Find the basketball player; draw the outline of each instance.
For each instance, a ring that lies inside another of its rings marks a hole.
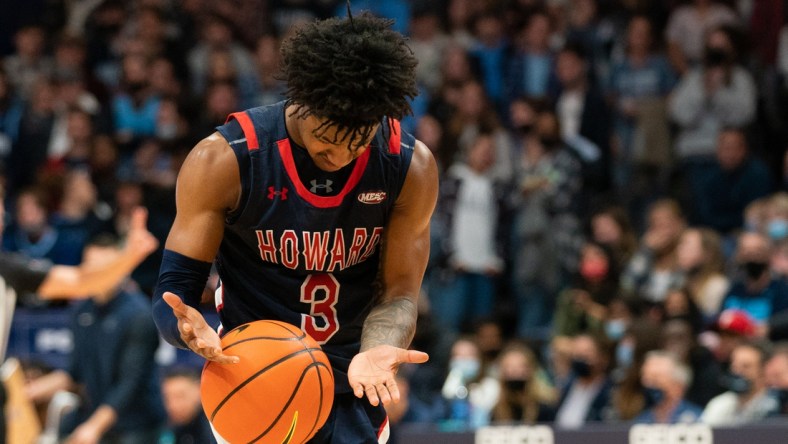
[[[237,357],[222,354],[219,335],[239,325],[259,319],[274,319],[296,324],[321,344],[332,364],[337,392],[330,418],[312,442],[356,443],[385,442],[389,431],[383,405],[400,400],[394,376],[400,363],[420,363],[429,359],[425,353],[407,349],[416,327],[416,301],[428,258],[430,217],[437,197],[437,167],[427,147],[400,129],[399,119],[410,111],[408,100],[417,93],[414,75],[416,62],[403,37],[388,28],[392,22],[366,15],[355,18],[327,20],[308,24],[283,43],[283,73],[288,83],[287,100],[275,105],[252,109],[229,116],[228,122],[194,148],[181,168],[177,188],[177,215],[166,243],[154,307],[154,317],[164,338],[175,346],[187,347],[207,359],[223,363],[237,362]],[[196,309],[214,259],[222,282],[215,295],[222,326],[216,334]]]

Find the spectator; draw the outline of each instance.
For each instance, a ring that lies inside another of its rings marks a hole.
[[[52,74],[53,68],[52,58],[45,53],[47,36],[43,26],[32,24],[19,29],[14,36],[14,40],[16,52],[12,55],[7,56],[3,61],[3,66],[14,88],[22,98],[26,100],[32,96],[35,83]]]
[[[788,193],[784,192],[779,192],[769,197],[766,218],[766,234],[773,243],[779,242],[788,238]]]
[[[76,259],[72,249],[73,245],[69,245],[59,234],[58,230],[49,223],[49,214],[46,204],[46,195],[39,190],[31,189],[23,191],[17,198],[14,221],[3,235],[4,251],[20,253],[32,259],[47,260],[59,265],[75,265],[79,263],[78,250]]]
[[[656,51],[657,44],[654,40],[652,21],[646,16],[635,16],[629,22],[626,38],[626,54],[624,59],[613,66],[609,82],[609,93],[612,97],[613,123],[613,135],[616,145],[613,157],[613,177],[616,188],[622,197],[631,196],[634,173],[640,174],[649,166],[664,169],[669,166],[670,159],[668,122],[666,117],[665,100],[676,82],[675,75],[665,57]]]
[[[150,84],[150,69],[146,59],[139,55],[128,55],[122,59],[122,89],[113,98],[111,104],[116,135],[121,142],[127,143],[139,137],[154,136],[156,131],[156,120],[160,103],[160,98],[154,94]]]
[[[608,305],[613,298],[617,296],[619,276],[617,266],[610,250],[601,245],[587,242],[581,252],[578,276],[572,286],[559,294],[553,322],[553,330],[555,334],[573,336],[581,332],[590,331],[596,334],[605,334],[605,322],[608,317]]]
[[[490,175],[496,179],[504,182],[511,180],[514,168],[512,164],[514,154],[511,141],[501,124],[488,99],[481,84],[474,81],[466,82],[460,89],[456,109],[447,125],[447,131],[448,143],[455,144],[459,151],[454,155],[454,160],[460,159],[467,153],[473,142],[480,133],[490,133],[494,139],[495,155],[495,163]]]
[[[435,7],[426,3],[422,5],[418,5],[412,9],[409,25],[409,34],[410,38],[409,45],[418,61],[416,72],[417,82],[431,94],[439,89],[441,80],[440,69],[442,55],[450,40],[441,30],[439,16]]]
[[[524,345],[517,343],[512,343],[504,348],[499,359],[499,369],[500,393],[493,409],[491,418],[493,423],[519,423],[532,424],[548,421],[553,414],[551,406],[555,397],[551,389],[542,378],[537,360],[532,351]]]
[[[716,152],[716,162],[709,170],[706,178],[691,178],[698,188],[691,185],[693,208],[692,218],[695,223],[713,228],[721,233],[726,234],[744,225],[743,215],[745,208],[752,202],[767,195],[771,188],[770,172],[763,162],[749,154],[749,148],[744,132],[737,129],[724,129],[719,134]]]
[[[469,49],[474,45],[475,39],[470,30],[472,20],[482,5],[472,0],[449,0],[447,10],[447,30],[450,37],[454,43],[466,49]]]
[[[744,233],[739,236],[736,257],[736,262],[739,268],[738,276],[733,282],[723,301],[722,309],[738,309],[747,312],[757,323],[762,336],[763,329],[770,317],[788,309],[788,284],[783,280],[774,279],[769,272],[770,248],[769,241],[764,235],[756,233]]]
[[[720,310],[723,298],[729,288],[729,281],[723,273],[724,260],[720,237],[716,232],[706,228],[689,228],[683,232],[676,250],[676,263],[685,275],[685,285],[694,303],[700,310],[706,321],[716,317]]]
[[[197,94],[203,94],[209,83],[209,72],[211,55],[215,50],[226,51],[228,55],[229,68],[241,77],[253,76],[255,71],[253,58],[246,49],[233,38],[233,24],[218,14],[213,14],[206,17],[202,26],[202,35],[196,46],[189,53],[187,59],[192,85],[192,91]]]
[[[689,368],[693,376],[687,385],[684,399],[698,406],[705,406],[711,399],[725,390],[720,384],[723,369],[712,353],[705,347],[699,344],[692,323],[688,319],[674,318],[666,321],[662,326],[659,338],[661,348],[675,357],[681,363]]]
[[[698,190],[712,163],[720,131],[727,127],[743,128],[755,118],[756,92],[753,78],[737,61],[738,55],[735,50],[731,31],[727,28],[718,28],[708,34],[703,65],[693,69],[684,74],[669,100],[668,107],[671,119],[679,126],[674,148],[676,155],[693,190]]]
[[[685,221],[679,205],[674,201],[667,198],[653,203],[648,212],[648,224],[646,232],[642,235],[640,248],[630,260],[621,278],[621,287],[635,296],[653,304],[663,302],[669,288],[679,285],[683,277],[676,263],[676,248],[685,226]]]
[[[645,389],[648,408],[641,413],[634,421],[638,423],[659,424],[693,423],[697,421],[702,412],[701,408],[685,400],[684,395],[692,377],[690,369],[669,353],[655,351],[648,353],[642,368],[642,383]]]
[[[156,442],[160,433],[161,420],[164,416],[156,373],[154,357],[159,341],[157,332],[150,316],[150,305],[147,297],[130,288],[118,285],[113,289],[93,295],[76,306],[73,315],[74,346],[68,371],[57,371],[28,384],[26,389],[29,399],[39,402],[50,398],[57,391],[84,385],[85,395],[78,410],[64,422],[62,432],[76,442],[118,441],[139,444]],[[116,259],[119,253],[111,236],[90,241],[84,253],[86,266],[99,267],[103,263]]]
[[[679,7],[671,14],[666,31],[666,36],[671,62],[676,70],[682,74],[693,67],[701,63],[704,49],[704,38],[709,31],[724,24],[734,24],[738,21],[734,12],[726,6],[721,4],[714,0],[693,0],[690,4]]]
[[[257,72],[257,77],[259,80],[258,95],[254,100],[254,106],[270,105],[282,100],[285,96],[286,84],[278,75],[280,71],[281,57],[279,50],[280,42],[276,36],[271,34],[267,34],[260,37],[257,42],[255,57]]]
[[[496,277],[503,272],[503,241],[499,227],[506,216],[504,201],[505,193],[501,185],[491,177],[491,170],[495,163],[495,149],[493,136],[480,134],[469,149],[466,162],[457,163],[450,168],[441,187],[441,204],[445,209],[445,220],[449,231],[444,253],[447,263],[454,273],[453,282],[446,291],[431,293],[430,298],[433,309],[440,313],[444,326],[454,331],[478,317],[483,317],[491,314],[495,305],[496,287]]]
[[[529,16],[525,24],[519,32],[517,50],[515,54],[509,58],[508,75],[508,85],[509,97],[518,97],[522,96],[537,99],[547,98],[551,81],[553,81],[551,72],[554,61],[554,55],[550,47],[551,25],[549,16],[544,12],[535,12]]]
[[[598,197],[609,190],[610,126],[607,106],[601,93],[589,79],[589,60],[584,47],[574,43],[568,43],[557,55],[555,70],[560,89],[555,99],[556,112],[560,122],[562,139],[571,147],[583,164],[583,186],[588,197]]]
[[[704,326],[704,320],[697,305],[694,301],[693,297],[687,287],[676,287],[668,290],[667,295],[662,305],[662,312],[663,320],[680,319],[687,320],[690,324],[694,333],[702,330]]]
[[[770,260],[770,272],[775,278],[783,280],[788,279],[788,240],[785,239],[780,241],[774,246]]]
[[[33,185],[40,169],[46,163],[49,154],[48,149],[55,121],[55,108],[56,98],[54,84],[48,79],[41,79],[33,85],[30,100],[21,119],[17,143],[13,146],[8,161],[8,165],[14,167],[9,169],[9,195],[13,196],[21,190]]]
[[[13,146],[18,140],[21,122],[24,111],[24,105],[22,101],[16,94],[11,84],[7,73],[0,66],[0,159],[6,160],[11,151]]]
[[[448,402],[449,410],[447,415],[449,420],[456,423],[462,427],[470,426],[474,428],[486,425],[489,421],[490,412],[499,396],[500,387],[498,381],[488,373],[488,368],[482,367],[482,359],[479,348],[473,340],[468,338],[460,338],[451,346],[451,358],[449,364],[449,372],[441,391],[443,398]]]
[[[572,355],[572,366],[573,376],[568,385],[561,394],[555,421],[557,426],[563,428],[578,428],[589,422],[599,421],[603,420],[603,411],[609,402],[612,384],[607,373],[609,361],[609,351],[603,340],[584,334],[576,336],[573,340]]]
[[[559,124],[556,115],[548,111],[538,113],[534,128],[523,145],[516,164],[517,169],[515,187],[511,194],[513,208],[512,227],[512,289],[517,302],[519,315],[517,333],[522,337],[539,337],[549,322],[549,313],[559,290],[566,284],[566,279],[577,271],[577,260],[579,251],[582,246],[582,235],[576,213],[577,204],[582,185],[579,176],[580,166],[561,141]]]
[[[778,401],[780,406],[779,410],[779,414],[784,415],[788,415],[788,344],[784,343],[779,343],[773,350],[764,370],[766,383],[770,390],[772,397]]]
[[[158,444],[186,444],[211,443],[215,442],[208,420],[203,412],[200,397],[200,374],[196,371],[186,368],[180,369],[176,368],[167,372],[162,380],[161,389],[164,406],[168,420],[167,429],[159,440]]]
[[[768,357],[766,352],[759,346],[752,343],[746,343],[738,346],[734,349],[731,358],[731,374],[727,383],[729,390],[711,400],[705,408],[701,417],[701,421],[712,426],[732,426],[755,422],[759,421],[776,412],[779,408],[777,400],[769,396],[764,377],[764,367]]]
[[[496,106],[499,110],[506,103],[503,103],[505,89],[504,74],[508,56],[511,50],[505,31],[503,22],[500,16],[493,11],[486,11],[477,16],[473,25],[474,36],[477,40],[470,52],[478,61],[481,71],[481,77],[485,93]]]
[[[65,249],[70,252],[73,257],[65,264],[76,265],[81,261],[81,253],[89,239],[102,232],[111,232],[109,221],[111,210],[106,203],[99,203],[97,199],[97,190],[88,173],[81,170],[73,170],[66,175],[63,185],[63,195],[59,207],[51,218],[53,228],[58,232],[59,240],[69,247]]]
[[[607,247],[612,251],[615,262],[619,269],[623,269],[637,248],[637,239],[631,223],[629,216],[624,208],[616,206],[609,206],[596,212],[591,216],[590,223],[590,236],[593,241]]]

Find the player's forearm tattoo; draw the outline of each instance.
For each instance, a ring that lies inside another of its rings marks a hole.
[[[364,323],[361,341],[361,352],[379,345],[390,345],[402,348],[408,347],[415,333],[417,316],[417,309],[416,302],[409,298],[402,297],[381,303],[372,309]]]

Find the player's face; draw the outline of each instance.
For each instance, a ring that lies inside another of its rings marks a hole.
[[[336,127],[331,127],[324,131],[321,129],[316,135],[314,130],[321,126],[324,120],[312,115],[302,121],[302,129],[301,134],[304,145],[312,159],[319,168],[325,171],[336,171],[344,167],[363,154],[373,137],[377,129],[377,125],[373,128],[368,139],[364,140],[358,137],[350,142],[342,130],[339,135],[344,137],[339,140]]]

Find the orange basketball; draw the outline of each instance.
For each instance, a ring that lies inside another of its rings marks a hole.
[[[206,415],[219,435],[230,443],[303,443],[312,437],[328,418],[334,398],[334,381],[330,364],[325,354],[314,340],[298,328],[283,322],[264,320],[241,325],[222,336],[222,347],[225,354],[239,356],[240,362],[233,364],[221,364],[209,361],[203,369],[201,381],[202,404]]]

